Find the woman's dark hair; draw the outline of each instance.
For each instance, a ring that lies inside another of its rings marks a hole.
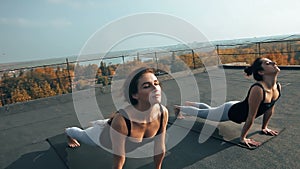
[[[137,93],[138,91],[138,81],[141,77],[143,74],[148,73],[155,73],[155,70],[152,68],[151,68],[144,67],[137,69],[132,72],[125,81],[123,90],[126,101],[132,104],[132,105],[136,105],[138,102],[137,100],[132,97],[132,95]]]
[[[263,76],[258,73],[258,72],[263,70],[262,63],[263,63],[262,58],[257,58],[253,63],[251,66],[245,68],[244,71],[245,72],[247,76],[251,76],[253,73],[253,78],[258,81],[262,81],[263,80]]]

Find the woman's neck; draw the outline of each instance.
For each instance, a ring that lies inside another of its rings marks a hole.
[[[277,81],[277,76],[264,76],[263,80],[263,84],[264,83],[266,88],[269,90],[273,88]]]
[[[133,106],[136,110],[137,110],[142,112],[147,111],[151,109],[153,108],[151,107],[154,107],[149,104],[139,104],[139,103]]]
[[[142,122],[145,121],[147,122],[152,121],[152,120],[157,118],[158,116],[159,111],[159,107],[157,107],[158,104],[153,105],[146,107],[147,106],[142,106],[138,104],[137,105],[131,106],[130,107],[132,108],[127,109],[128,113],[131,114],[131,117],[138,121]]]

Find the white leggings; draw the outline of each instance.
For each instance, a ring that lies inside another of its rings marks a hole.
[[[205,119],[218,122],[223,121],[227,121],[229,120],[228,113],[231,106],[239,102],[240,101],[228,101],[230,102],[225,102],[225,103],[217,107],[212,107],[204,103],[192,102],[191,101],[192,105],[190,106],[179,106],[181,111],[186,114],[189,115],[196,116]]]
[[[104,119],[106,120],[99,120],[92,122],[91,122],[93,126],[85,129],[84,130],[80,128],[76,127],[72,127],[66,128],[65,133],[72,138],[76,139],[78,141],[89,145],[96,146],[100,146],[99,138],[101,133],[102,132],[104,127],[109,119]]]

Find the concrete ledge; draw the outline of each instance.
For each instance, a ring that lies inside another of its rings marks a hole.
[[[300,70],[300,65],[287,65],[285,66],[277,66],[282,70]],[[247,67],[248,66],[234,65],[230,65],[222,64],[224,65],[220,65],[219,67],[223,67],[225,69],[243,69]]]

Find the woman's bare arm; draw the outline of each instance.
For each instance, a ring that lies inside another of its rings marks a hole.
[[[165,145],[166,133],[166,129],[168,121],[168,111],[165,107],[164,110],[164,117],[162,126],[161,130],[162,130],[160,134],[155,137],[154,150],[154,158],[155,168],[157,169],[161,169],[162,164],[165,154],[166,150]]]
[[[263,93],[264,95],[262,88],[258,86],[254,86],[251,90],[248,99],[249,109],[248,116],[244,125],[242,129],[240,140],[250,147],[251,145],[258,146],[260,145],[260,143],[246,137],[250,129],[254,122],[259,106],[263,99]]]
[[[126,138],[128,133],[128,129],[127,128],[126,123],[122,115],[118,114],[114,116],[114,118],[111,125],[112,127],[110,131],[110,135],[112,143],[112,149],[114,153],[113,158],[113,169],[122,169],[125,162],[125,146]]]

